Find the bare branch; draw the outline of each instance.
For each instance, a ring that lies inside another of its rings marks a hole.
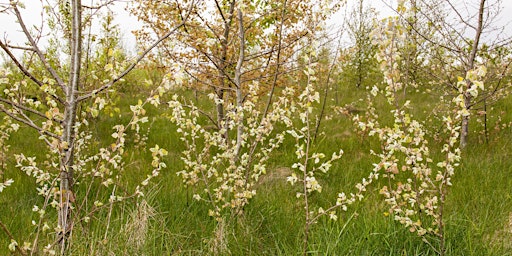
[[[287,0],[285,0],[283,4],[281,15],[281,21],[279,26],[278,39],[277,53],[276,60],[276,69],[273,80],[267,103],[261,119],[260,123],[262,123],[266,116],[269,110],[277,83],[280,65],[280,61],[282,46],[282,41],[283,27]]]
[[[144,59],[146,55],[150,52],[159,44],[177,31],[180,27],[184,25],[189,16],[194,5],[194,1],[192,1],[186,16],[185,16],[183,21],[166,34],[158,39],[151,45],[133,61],[131,65],[130,65],[118,76],[106,84],[97,89],[90,92],[77,98],[78,101],[82,101],[88,99],[92,97],[96,94],[108,89],[134,69],[136,65]]]
[[[1,104],[0,105],[0,111],[5,113],[7,115],[13,119],[26,125],[36,130],[41,134],[49,135],[50,136],[54,138],[58,139],[60,138],[59,136],[40,127],[35,124],[32,120],[28,119],[24,119],[19,117],[15,114],[8,110]]]
[[[64,82],[57,73],[51,66],[46,59],[46,58],[42,52],[39,48],[36,42],[28,30],[24,22],[20,12],[17,6],[17,3],[12,0],[11,1],[11,6],[12,6],[18,21],[25,35],[29,41],[32,47],[47,70],[57,82],[59,86],[60,86],[62,90],[65,90],[65,86],[66,86]]]
[[[456,14],[459,18],[460,21],[469,27],[475,30],[477,30],[477,28],[464,19],[459,11],[455,7],[450,0],[445,0],[451,8]]]
[[[61,122],[60,120],[52,119],[49,118],[44,114],[36,110],[30,108],[21,104],[16,103],[2,98],[0,98],[0,102],[6,103],[7,104],[15,108],[22,110],[27,111],[36,115],[47,120],[55,121],[60,123]]]
[[[41,87],[42,85],[43,87],[43,83],[40,81],[27,70],[17,59],[14,55],[9,49],[7,45],[5,44],[0,40],[0,46],[9,57],[20,70],[23,74],[29,78],[34,82]]]
[[[19,46],[14,45],[6,44],[7,47],[14,49],[29,51],[35,51],[35,49],[31,47],[27,47]]]
[[[217,9],[219,12],[224,22],[226,22],[226,19],[219,4],[218,0],[215,0],[215,2]],[[234,0],[233,1],[234,3]]]
[[[9,49],[6,44],[4,44],[0,39],[0,46],[9,57],[23,74],[26,76],[40,87],[42,87],[44,84],[40,81],[22,65],[14,55]],[[63,104],[64,101],[59,97],[55,95],[49,95],[52,97],[60,103]]]

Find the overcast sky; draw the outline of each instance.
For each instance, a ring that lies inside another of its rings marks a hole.
[[[115,22],[120,25],[121,32],[123,36],[123,44],[129,51],[134,52],[134,38],[131,32],[132,31],[141,27],[136,18],[130,15],[125,9],[126,3],[121,2],[115,4],[111,9],[115,14]],[[0,36],[3,41],[6,37],[14,44],[22,45],[25,40],[20,30],[19,25],[15,22],[15,18],[12,14],[0,13]],[[24,0],[26,8],[21,11],[26,23],[31,26],[41,24],[41,0]],[[366,0],[365,3],[370,3],[379,13],[383,17],[395,14],[385,3],[396,7],[396,0]],[[503,26],[512,20],[512,0],[503,0],[501,5],[502,7],[501,15],[497,19],[498,25]],[[451,0],[456,4],[470,6],[477,1],[473,0]],[[331,23],[341,23],[344,17],[342,9],[332,20]],[[8,0],[0,0],[0,9],[8,3]],[[508,26],[505,33],[512,36],[512,27]],[[358,0],[348,0],[349,4],[346,8],[350,8],[350,3],[356,3]],[[83,3],[87,5],[87,2],[96,0],[84,0]],[[497,0],[487,0],[492,3]]]

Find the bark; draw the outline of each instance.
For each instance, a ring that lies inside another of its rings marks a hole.
[[[230,34],[232,21],[233,19],[235,7],[235,0],[233,0],[230,4],[229,12],[226,19],[224,19],[224,29],[223,37],[221,41],[222,47],[221,62],[218,66],[218,77],[219,86],[216,90],[217,95],[219,99],[224,100],[224,93],[226,88],[225,81],[226,75],[225,70],[227,66],[226,62],[227,60],[228,45],[229,43],[228,39]],[[221,100],[221,102],[217,103],[217,122],[219,125],[219,129],[223,128],[224,115],[224,105]],[[222,17],[224,18],[224,15],[219,7],[219,11]],[[225,137],[227,140],[227,131]]]
[[[460,148],[464,148],[466,147],[468,142],[469,126],[469,116],[464,116],[463,118],[462,116],[461,127],[460,144]],[[471,102],[471,96],[465,94],[464,99],[465,105],[468,111],[469,111],[469,107]]]
[[[63,125],[63,133],[61,139],[60,151],[61,155],[60,172],[60,206],[58,216],[58,225],[62,230],[59,237],[60,241],[61,253],[65,252],[67,237],[72,229],[71,203],[74,201],[73,187],[74,143],[75,136],[74,129],[74,125],[76,121],[76,114],[78,102],[77,95],[80,80],[81,58],[82,51],[81,46],[82,41],[81,30],[82,29],[81,12],[82,7],[81,0],[72,0],[71,4],[72,12],[72,33],[70,45],[71,49],[70,68],[71,66],[69,81],[65,91],[66,98]]]
[[[485,6],[485,0],[481,0],[479,7],[478,20],[478,24],[476,28],[475,35],[473,43],[472,48],[467,64],[466,72],[468,72],[474,68],[475,59],[478,50],[479,42],[481,37],[483,25],[483,18]],[[465,148],[468,142],[469,126],[469,116],[462,117],[461,127],[460,144],[460,148]],[[466,92],[464,95],[465,106],[468,111],[470,110],[471,102],[472,98],[470,94]],[[468,81],[467,84],[468,90],[471,85],[471,81]]]
[[[243,15],[241,10],[238,10],[239,26],[240,26],[239,31],[240,46],[239,53],[239,57],[235,71],[235,77],[234,79],[236,87],[236,91],[237,111],[242,111],[243,105],[243,97],[241,75],[242,77],[242,66],[244,61],[245,55],[244,57],[245,43],[244,31],[243,22]],[[242,141],[243,131],[244,126],[243,122],[243,117],[241,113],[237,113],[239,114],[239,118],[237,126],[237,141],[235,151],[236,159],[238,160],[240,153]]]

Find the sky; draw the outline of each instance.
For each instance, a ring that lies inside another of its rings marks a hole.
[[[115,13],[115,22],[119,25],[123,39],[123,44],[128,51],[135,52],[135,39],[131,31],[141,28],[141,24],[125,10],[128,1],[122,1],[109,8]],[[12,14],[0,13],[0,40],[9,39],[12,44],[23,45],[24,38],[22,33]],[[41,0],[24,0],[26,8],[20,11],[26,23],[32,26],[41,24]],[[381,17],[389,16],[394,14],[393,10],[386,5],[396,6],[396,0],[365,0],[365,3],[371,4],[379,13]],[[498,24],[503,26],[512,20],[511,14],[512,12],[512,0],[503,0],[501,14],[497,19]],[[329,23],[336,25],[342,23],[344,18],[344,11],[339,11]],[[456,4],[463,6],[471,2],[475,3],[475,0],[451,0]],[[8,4],[9,0],[0,0],[0,10]],[[351,8],[350,6],[357,2],[357,0],[348,0],[348,5],[344,8]],[[505,33],[512,36],[512,26],[508,26]],[[82,0],[85,5],[92,2],[98,2],[98,0]],[[488,0],[488,2],[494,2],[497,0]]]

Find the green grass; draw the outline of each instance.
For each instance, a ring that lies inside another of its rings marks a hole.
[[[217,222],[208,216],[208,206],[191,198],[197,188],[185,187],[176,173],[184,168],[180,158],[184,146],[173,125],[161,115],[166,111],[165,107],[160,108],[148,107],[150,132],[145,149],[157,144],[170,151],[165,160],[168,166],[152,184],[144,199],[130,200],[113,207],[110,217],[108,208],[99,211],[89,222],[75,225],[71,255],[208,255]],[[447,200],[446,211],[446,255],[512,255],[512,163],[510,150],[512,135],[511,127],[492,132],[488,145],[483,142],[479,127],[473,123],[469,149],[464,151],[462,165],[456,172]],[[228,255],[301,255],[304,222],[303,203],[295,198],[296,188],[285,182],[295,158],[294,142],[289,138],[271,158],[268,165],[268,173],[257,186],[257,194],[246,208],[243,215],[229,220],[225,228]],[[418,237],[384,214],[386,207],[379,192],[380,180],[368,188],[366,199],[354,205],[336,221],[321,219],[311,229],[309,250],[311,255],[435,255],[434,251]],[[379,150],[379,143],[374,138],[358,138],[350,118],[328,110],[328,115],[333,118],[322,123],[322,132],[312,149],[329,155],[341,148],[345,153],[329,172],[318,176],[325,190],[320,194],[311,195],[311,203],[315,206],[324,206],[334,203],[338,192],[354,191],[354,185],[368,175],[376,158],[369,154],[370,149]],[[0,219],[20,242],[30,240],[33,227],[30,222],[37,217],[31,210],[33,203],[43,200],[35,195],[34,179],[27,177],[14,167],[14,159],[10,158],[5,177],[15,179],[15,183],[0,194]],[[128,191],[140,182],[150,170],[151,154],[129,141],[125,157],[128,161],[120,182]],[[104,116],[92,121],[94,140],[91,151],[111,143],[112,125],[128,121],[129,114],[114,117]],[[23,129],[11,137],[12,152],[45,158],[36,136],[31,130]],[[413,92],[410,95],[416,107],[412,110],[417,118],[425,118],[434,103],[433,97]],[[364,91],[347,89],[341,93],[343,103],[349,103],[364,96]],[[512,103],[501,101],[496,105],[489,122],[493,126],[498,114],[511,109]],[[135,102],[127,91],[117,105],[124,111]],[[4,233],[0,231],[0,255],[5,255],[10,241]],[[109,191],[101,190],[101,185],[94,183],[93,187],[103,199],[109,195]],[[85,194],[85,186],[90,183],[84,182],[78,188],[77,194]],[[384,102],[376,102],[380,111],[387,112]],[[503,117],[503,123],[510,122],[512,115],[508,114]],[[365,102],[359,102],[356,106],[363,109]],[[179,92],[192,99],[192,93]],[[433,141],[431,145],[434,149],[440,146]],[[56,214],[49,212],[48,221]],[[144,225],[137,233],[136,225]],[[383,123],[391,122],[389,115]]]

